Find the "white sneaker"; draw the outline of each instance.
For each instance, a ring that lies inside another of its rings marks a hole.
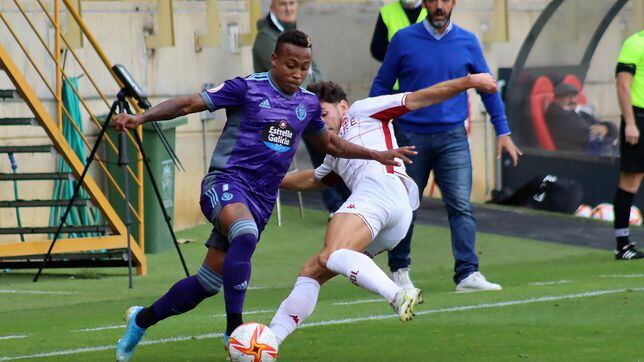
[[[422,290],[415,287],[411,280],[409,276],[409,268],[401,268],[392,273],[392,279],[396,285],[405,290],[408,296],[415,300],[414,304],[422,304],[424,301],[422,295]]]
[[[394,299],[390,304],[402,322],[410,321],[413,317],[413,307],[416,303],[416,300],[411,297],[407,295],[405,289],[400,289],[396,295]]]
[[[456,287],[456,290],[462,292],[485,291],[501,290],[502,288],[499,284],[488,282],[484,276],[478,271],[471,274],[460,282]]]
[[[410,281],[409,273],[409,269],[407,268],[401,268],[392,273],[392,279],[396,285],[397,285],[401,288],[406,289],[414,289],[415,287],[411,280]]]

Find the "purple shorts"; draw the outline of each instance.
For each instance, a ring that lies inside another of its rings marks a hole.
[[[251,193],[244,187],[238,183],[231,180],[223,175],[213,175],[211,174],[206,176],[202,182],[201,189],[200,205],[203,215],[213,224],[213,229],[210,236],[205,244],[208,247],[212,247],[218,250],[227,251],[229,247],[229,241],[227,235],[220,230],[218,219],[221,210],[227,205],[235,203],[243,203],[250,210],[258,229],[260,235],[271,216],[271,212],[265,210],[272,210],[272,206],[263,208],[259,206],[260,203],[253,198]]]

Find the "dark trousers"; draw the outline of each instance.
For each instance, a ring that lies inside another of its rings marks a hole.
[[[471,208],[470,199],[472,184],[472,170],[468,139],[464,126],[456,129],[435,134],[422,134],[406,132],[399,130],[396,135],[399,146],[415,145],[419,154],[412,158],[414,164],[406,165],[408,175],[417,183],[421,198],[426,186],[430,172],[434,170],[434,179],[441,191],[443,201],[447,211],[451,234],[452,250],[455,261],[454,272],[454,281],[458,283],[472,273],[478,270],[478,258],[475,251],[475,239],[476,227]],[[410,248],[416,214],[415,212],[407,236],[393,249],[389,253],[388,265],[392,271],[408,267],[411,261],[410,254]]]

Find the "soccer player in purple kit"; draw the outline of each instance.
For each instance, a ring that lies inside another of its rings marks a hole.
[[[278,39],[271,60],[273,67],[271,71],[228,80],[218,87],[196,94],[167,100],[139,115],[118,114],[112,119],[113,127],[118,131],[133,129],[146,122],[171,119],[191,113],[226,108],[227,122],[213,154],[209,171],[202,181],[200,204],[203,214],[215,226],[206,244],[208,249],[204,262],[196,274],[178,281],[160,298],[149,307],[134,306],[128,309],[126,331],[117,344],[116,361],[129,361],[147,328],[166,318],[192,310],[203,300],[218,293],[223,287],[227,318],[227,324],[224,340],[242,323],[243,304],[251,273],[251,259],[260,235],[271,215],[280,184],[291,163],[302,135],[306,137],[321,151],[336,157],[372,159],[387,165],[398,165],[397,158],[409,162],[406,156],[416,154],[412,147],[383,151],[375,151],[350,143],[327,131],[321,117],[320,103],[314,94],[300,88],[311,64],[311,43],[309,37],[301,31],[294,30],[283,33]]]

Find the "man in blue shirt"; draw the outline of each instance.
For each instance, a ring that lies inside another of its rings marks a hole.
[[[472,178],[471,160],[466,130],[464,124],[468,116],[468,95],[464,92],[448,100],[401,116],[398,120],[397,138],[400,145],[416,145],[418,154],[408,169],[409,175],[415,180],[421,193],[427,185],[428,175],[433,169],[435,180],[441,191],[448,214],[451,232],[455,269],[454,280],[458,291],[501,290],[501,285],[488,282],[478,270],[478,258],[475,251],[475,236],[476,228],[470,205]],[[400,30],[392,39],[382,65],[373,83],[370,97],[391,93],[397,78],[400,92],[415,91],[443,81],[460,77],[472,73],[488,73],[489,69],[475,35],[453,24],[450,19],[456,0],[422,0],[428,14],[424,21]],[[504,148],[509,153],[515,165],[521,152],[512,141],[502,101],[498,93],[480,94],[498,137],[497,159]],[[413,222],[404,240],[389,253],[389,265],[395,281],[406,288],[414,288],[408,276],[410,246],[413,229]]]

